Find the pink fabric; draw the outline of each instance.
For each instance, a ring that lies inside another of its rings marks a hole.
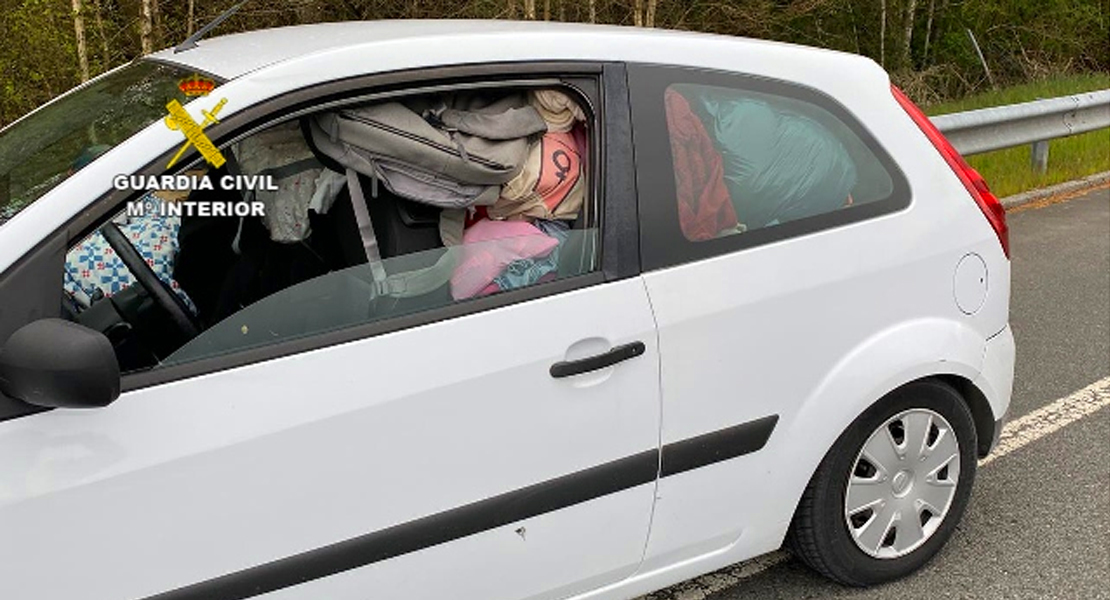
[[[535,186],[535,192],[540,195],[548,210],[554,213],[556,208],[576,186],[581,173],[581,155],[577,150],[576,140],[573,134],[568,132],[549,132],[540,139],[540,170]]]
[[[521,259],[542,258],[551,252],[558,244],[557,240],[545,234],[533,225],[525,221],[497,221],[485,219],[476,223],[464,232],[460,259],[451,278],[451,292],[455,301],[497,291],[496,286],[491,290],[487,289],[493,281],[511,262]]]

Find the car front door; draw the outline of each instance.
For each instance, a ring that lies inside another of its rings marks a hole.
[[[626,108],[611,94],[610,105],[593,107],[593,149],[609,167],[591,192],[594,209],[586,226],[575,230],[586,260],[555,281],[462,302],[429,305],[387,318],[307,330],[269,345],[234,348],[124,376],[122,396],[107,408],[27,413],[5,398],[0,434],[0,597],[37,599],[388,598],[516,599],[562,598],[617,581],[635,571],[641,560],[654,499],[660,419],[658,356],[654,321],[643,282],[638,277],[630,176],[630,155]],[[319,277],[265,298],[205,332],[256,334],[259,320],[294,314],[305,319],[334,311],[366,315],[367,306],[343,306],[367,275],[357,267]],[[602,126],[615,119],[621,125],[614,134]]]

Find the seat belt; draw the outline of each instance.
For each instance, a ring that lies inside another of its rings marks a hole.
[[[388,277],[383,265],[373,227],[357,172],[349,168],[346,171],[348,186],[359,233],[370,268],[374,282],[383,281]]]
[[[352,169],[346,169],[346,175],[356,221],[370,269],[376,295],[397,298],[417,296],[429,293],[445,285],[451,279],[457,260],[457,247],[451,247],[431,266],[406,272],[389,275],[384,267],[372,223],[357,172]]]

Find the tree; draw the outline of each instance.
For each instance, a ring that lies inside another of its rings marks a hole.
[[[880,4],[881,6],[880,46],[880,53],[879,64],[885,67],[885,48],[887,19],[887,0],[881,0]]]
[[[1069,71],[1110,72],[1110,19],[1107,0],[687,0],[668,2],[656,0],[542,0],[480,0],[291,0],[248,4],[241,15],[223,24],[213,36],[253,29],[327,21],[416,17],[540,18],[669,27],[791,42],[869,55],[891,71],[904,87],[912,81],[918,97],[933,100],[955,97],[987,84],[983,63],[988,65],[994,82],[1000,86]],[[83,80],[194,33],[207,19],[239,0],[0,0],[0,123],[9,122]],[[978,35],[984,57],[981,62],[967,34],[968,27]]]
[[[160,8],[158,0],[148,0],[150,4],[151,24],[151,34],[152,46],[157,47],[161,46],[163,38],[163,28]]]
[[[917,5],[917,0],[906,0],[903,17],[903,37],[900,51],[899,64],[904,67],[912,67],[912,61],[911,50],[915,17]]]
[[[920,63],[923,67],[927,65],[929,45],[932,32],[933,21],[935,12],[935,0],[929,0],[929,6],[927,11],[925,35],[923,45]]]
[[[90,77],[85,32],[84,19],[82,13],[82,0],[72,0],[73,16],[78,59],[81,82],[88,81]]]
[[[153,23],[152,0],[141,0],[140,37],[142,52],[144,54],[150,54],[153,50],[153,41],[152,37]]]
[[[105,70],[111,67],[111,53],[109,48],[108,39],[105,30],[104,21],[102,14],[100,0],[94,0],[94,17],[101,46],[101,61],[100,70]]]

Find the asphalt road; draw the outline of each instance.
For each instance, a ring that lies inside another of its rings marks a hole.
[[[868,590],[845,588],[813,573],[792,558],[772,555],[773,566],[737,581],[737,568],[720,572],[716,578],[733,580],[727,588],[712,584],[713,576],[679,585],[651,597],[677,600],[866,599],[1078,599],[1087,600],[1110,599],[1110,409],[1099,410],[979,468],[970,506],[959,529],[941,554],[920,572],[904,580]],[[1012,250],[1011,322],[1017,343],[1017,360],[1011,417],[1018,418],[1110,375],[1110,189],[1105,188],[1062,203],[1016,212],[1008,217]]]

